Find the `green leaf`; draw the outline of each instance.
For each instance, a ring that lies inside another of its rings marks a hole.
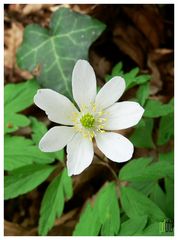
[[[115,187],[114,183],[110,183],[108,184],[107,184],[101,189],[97,195],[93,208],[88,204],[86,209],[84,211],[80,218],[79,223],[76,225],[75,230],[73,235],[76,236],[97,236],[100,230],[100,234],[104,236],[110,236],[117,235],[118,232],[120,227],[120,211],[117,198]]]
[[[119,234],[117,235],[122,236],[133,236],[139,234],[144,228],[147,222],[147,216],[137,216],[133,218],[130,218],[130,219],[126,221],[121,224],[121,228]]]
[[[166,195],[162,189],[159,185],[158,183],[156,184],[155,184],[150,195],[150,199],[160,207],[160,209],[162,209],[165,213],[166,205],[164,200],[166,197]]]
[[[162,104],[160,101],[156,100],[150,99],[146,102],[145,107],[145,109],[144,116],[150,118],[155,118],[167,115],[168,114],[173,112],[174,110],[173,100],[172,100],[167,104]]]
[[[137,181],[131,180],[133,181],[129,182],[129,186],[132,187],[137,190],[141,192],[145,195],[148,196],[152,191],[152,190],[156,183],[155,181],[145,180],[139,180],[141,181],[135,180]]]
[[[41,139],[47,131],[47,128],[44,123],[39,121],[35,118],[34,117],[30,117],[32,130],[32,139],[35,144],[39,144],[39,143]]]
[[[73,193],[72,188],[72,182],[70,177],[68,177],[66,169],[64,169],[62,173],[53,180],[49,185],[47,189],[43,198],[40,210],[39,229],[39,234],[42,235],[46,235],[53,225],[56,217],[60,217],[63,212],[65,198],[70,199],[71,198]]]
[[[115,184],[113,183],[109,183],[101,189],[101,190],[97,195],[96,201],[94,206],[94,210],[98,216],[101,226],[101,235],[106,236],[113,236],[117,234],[119,230],[120,226],[120,211],[118,203],[118,201],[116,193]]]
[[[173,232],[163,232],[162,229],[162,227],[163,229],[162,224],[165,224],[162,222],[156,222],[151,224],[146,228],[144,229],[140,235],[145,236],[173,236]]]
[[[24,138],[25,137],[15,136],[11,137],[13,136],[6,135],[5,138],[4,143],[4,168],[9,171],[23,166],[29,165],[33,163],[38,163],[43,164],[50,163],[54,161],[54,156],[53,154],[41,152],[37,146],[33,144],[32,140]]]
[[[18,113],[20,112],[28,107],[33,104],[33,98],[39,86],[38,85],[34,79],[21,83],[15,84],[8,84],[5,86],[4,95],[4,108],[5,106],[4,113],[4,133],[8,133],[16,131],[19,127],[23,127],[29,125],[30,123],[29,119],[25,116]]]
[[[91,206],[89,202],[88,202],[85,208],[80,217],[78,224],[77,224],[73,233],[73,236],[98,236],[100,229],[101,226],[100,225],[99,220],[97,216],[94,211],[94,210]]]
[[[19,168],[10,172],[10,175],[4,177],[4,191],[5,197],[4,195],[5,200],[17,197],[18,196],[26,193],[32,190],[42,183],[51,173],[54,169],[54,167],[53,166],[37,164],[32,164],[34,165],[28,165],[24,167]]]
[[[122,187],[121,190],[121,200],[122,206],[129,218],[133,218],[137,216],[142,216],[146,215],[152,220],[158,221],[162,221],[165,217],[165,215],[159,207],[142,193],[130,187]]]
[[[168,177],[166,177],[165,180],[165,185],[166,197],[165,202],[166,200],[166,213],[167,217],[171,218],[172,220],[174,217],[174,180]]]
[[[168,163],[170,162],[163,161],[151,163],[151,158],[140,158],[132,160],[125,165],[124,166],[121,170],[119,174],[119,178],[124,181],[152,181],[157,180],[164,177],[168,176],[172,177],[173,175],[173,164]]]
[[[123,65],[122,62],[119,62],[113,69],[111,75],[107,75],[106,77],[106,81],[107,81],[116,76],[120,76],[124,78],[126,82],[126,86],[128,90],[129,89],[134,86],[137,85],[143,84],[149,80],[150,80],[150,75],[146,74],[138,75],[139,73],[139,68],[137,68],[137,67],[133,69],[129,72],[128,73],[124,73],[122,69]]]
[[[174,151],[169,151],[171,152],[164,153],[160,153],[159,156],[159,161],[166,161],[172,164],[174,164]]]
[[[143,107],[149,95],[149,89],[150,91],[149,87],[149,83],[147,81],[146,83],[140,86],[139,87],[137,92],[136,95],[137,98],[139,103],[140,103]]]
[[[174,133],[174,115],[175,114],[171,113],[167,115],[162,117],[160,121],[158,136],[158,140],[157,141],[158,145],[162,145],[165,144],[173,137]]]
[[[153,123],[154,125],[153,119],[145,118],[144,121],[145,125],[144,125],[140,123],[138,124],[130,138],[131,142],[133,143],[135,147],[146,148],[153,148],[154,146],[153,139],[152,141],[152,137]]]
[[[61,8],[52,15],[52,18],[50,24],[50,31],[36,24],[28,25],[25,29],[23,43],[17,52],[17,62],[20,68],[25,69],[31,72],[37,67],[39,70],[39,74],[37,78],[38,82],[44,87],[53,89],[71,98],[71,82],[72,72],[75,62],[79,59],[87,59],[88,55],[88,50],[91,44],[95,41],[105,28],[105,25],[99,21],[89,16],[83,15],[66,8]]]
[[[34,117],[30,117],[32,130],[32,139],[34,143],[38,145],[41,139],[47,131],[47,128],[44,123],[39,121],[35,118]],[[53,153],[47,154],[50,155],[52,158],[52,156],[57,159],[62,160],[64,160],[64,149],[61,150]]]

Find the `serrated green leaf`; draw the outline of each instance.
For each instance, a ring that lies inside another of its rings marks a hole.
[[[150,118],[155,118],[168,115],[169,114],[173,112],[174,110],[173,100],[172,100],[167,104],[163,104],[159,101],[157,100],[149,99],[146,103],[144,108],[145,108],[144,116]]]
[[[109,183],[104,186],[98,193],[93,208],[91,208],[89,204],[87,206],[80,218],[79,222],[76,226],[74,233],[75,236],[97,236],[100,230],[100,234],[104,236],[112,236],[117,235],[118,232],[120,227],[120,211],[114,183]]]
[[[33,144],[32,140],[24,138],[25,137],[15,136],[11,137],[13,136],[6,135],[4,141],[5,142],[4,147],[4,166],[5,170],[11,171],[11,170],[34,163],[38,163],[43,164],[50,163],[54,161],[54,155],[50,153],[45,153],[41,152],[37,146]]]
[[[137,216],[134,218],[130,218],[130,219],[126,221],[121,224],[121,228],[118,235],[121,236],[134,236],[138,234],[139,236],[139,234],[144,228],[147,222],[147,216]]]
[[[42,235],[46,235],[53,225],[56,217],[60,217],[63,211],[65,198],[70,199],[72,196],[72,182],[70,177],[68,177],[66,169],[64,169],[62,173],[53,180],[49,185],[47,189],[43,198],[40,210],[39,229],[39,234]]]
[[[24,167],[19,168],[10,172],[10,175],[4,177],[4,194],[5,194],[4,198],[5,200],[17,197],[18,196],[26,193],[32,190],[42,183],[51,173],[54,169],[54,167],[53,166],[37,164],[32,164],[34,165],[28,165]]]
[[[124,166],[121,170],[119,174],[119,178],[124,181],[146,181],[148,180],[153,181],[167,176],[172,177],[173,175],[173,164],[169,164],[171,163],[165,161],[155,162],[150,164],[150,158],[140,158],[132,160],[125,165]]]
[[[156,183],[155,181],[145,180],[147,181],[140,180],[142,181],[134,181],[132,180],[129,184],[130,187],[132,187],[147,196],[152,192],[152,190]]]
[[[153,119],[145,118],[144,121],[145,125],[138,125],[135,129],[133,133],[130,138],[131,142],[133,143],[135,147],[146,148],[154,148],[154,144],[152,139],[152,135],[153,125],[154,124]]]
[[[34,117],[30,117],[32,130],[32,139],[35,144],[39,144],[39,143],[41,139],[47,131],[47,128],[44,123],[39,121],[35,118]]]
[[[80,217],[78,224],[77,224],[73,233],[73,236],[98,236],[100,229],[101,226],[100,225],[99,220],[97,216],[94,211],[94,210],[91,206],[89,202],[88,202],[85,208]]]
[[[168,177],[166,177],[165,180],[165,185],[166,197],[165,202],[166,200],[166,212],[165,210],[167,217],[168,217],[172,219],[174,218],[174,180]]]
[[[157,141],[158,145],[162,145],[165,144],[173,137],[174,133],[174,115],[175,114],[171,113],[167,115],[162,117],[160,121],[158,136],[158,140]]]
[[[112,71],[111,75],[107,75],[105,79],[107,81],[116,76],[120,76],[124,78],[126,82],[126,84],[127,90],[136,85],[138,85],[143,84],[149,80],[150,80],[150,75],[146,74],[138,75],[139,73],[139,68],[137,67],[133,69],[129,72],[128,73],[124,73],[122,69],[123,65],[122,62],[119,62],[119,63],[115,65]]]
[[[137,98],[139,103],[140,103],[143,107],[149,95],[149,84],[148,82],[140,86],[139,87],[137,92],[136,95]]]
[[[150,195],[150,199],[160,207],[160,209],[161,209],[166,213],[165,211],[166,207],[166,202],[164,200],[166,197],[166,195],[162,189],[159,185],[158,183],[156,184],[155,184]]]
[[[166,161],[172,164],[174,163],[174,151],[169,151],[171,152],[164,153],[160,153],[159,156],[159,161]]]
[[[156,222],[149,225],[149,226],[142,231],[140,235],[145,236],[173,236],[174,233],[172,232],[163,232],[162,229],[163,227],[162,226],[163,222]]]
[[[21,69],[25,69],[31,72],[37,67],[40,71],[37,80],[44,87],[48,87],[57,91],[71,98],[71,84],[72,70],[76,61],[79,59],[87,59],[88,55],[88,50],[92,42],[95,41],[105,28],[105,25],[99,21],[89,16],[78,13],[66,8],[61,8],[52,15],[52,18],[50,24],[50,31],[37,25],[28,25],[25,29],[23,43],[17,52],[17,62]]]
[[[122,206],[129,218],[133,218],[137,216],[141,216],[146,215],[152,220],[158,221],[162,221],[165,217],[165,215],[163,211],[152,201],[150,199],[140,192],[130,187],[122,187],[121,190],[121,200]]]
[[[35,118],[34,117],[30,117],[32,130],[32,139],[34,143],[38,145],[41,139],[47,131],[47,128],[44,123],[39,121]],[[64,160],[64,149],[61,150],[53,153],[47,154],[48,155],[53,156],[55,158],[59,160]]]
[[[10,133],[15,131],[19,129],[19,127],[24,127],[29,125],[30,124],[30,120],[25,116],[21,114],[13,113],[8,113],[6,112],[4,116],[4,133],[7,134],[5,133]]]
[[[113,183],[109,183],[101,189],[101,190],[97,195],[96,201],[94,207],[95,212],[99,215],[98,216],[101,226],[101,235],[106,236],[113,236],[117,234],[119,230],[120,226],[120,211],[118,203],[118,201],[116,193],[115,184]]]
[[[38,86],[37,82],[33,79],[22,83],[14,84],[8,84],[5,86],[4,95],[4,133],[8,133],[16,131],[19,127],[23,127],[29,125],[30,123],[29,119],[25,116],[18,113],[33,104],[33,98],[39,86]]]

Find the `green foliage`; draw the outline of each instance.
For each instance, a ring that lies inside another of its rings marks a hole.
[[[97,215],[94,210],[91,206],[89,202],[88,202],[83,212],[81,213],[79,221],[75,228],[74,233],[73,231],[73,236],[98,236],[100,229],[100,223]]]
[[[25,82],[16,84],[8,84],[5,86],[4,95],[4,133],[8,133],[16,131],[19,127],[23,127],[29,125],[30,121],[26,116],[19,113],[20,112],[28,107],[33,104],[33,98],[39,86],[38,85],[34,79],[33,80],[29,80]]]
[[[133,188],[129,187],[122,187],[121,190],[121,200],[122,206],[124,210],[129,218],[133,218],[137,216],[148,216],[150,220],[155,221],[162,221],[165,217],[165,215],[163,211],[152,201],[142,193],[138,191]]]
[[[33,141],[31,139],[27,139],[23,137],[6,135],[5,137],[4,152],[4,169],[9,171],[24,166],[29,165],[33,163],[38,163],[43,164],[50,163],[54,161],[54,154],[41,152],[38,147],[39,146],[34,145]]]
[[[32,190],[42,183],[51,173],[54,169],[54,167],[53,166],[38,164],[35,164],[31,165],[27,165],[23,167],[11,171],[9,175],[4,177],[4,198],[5,200],[17,197],[18,196],[26,193]]]
[[[70,177],[68,177],[66,169],[64,169],[62,173],[55,178],[49,185],[47,189],[43,198],[40,211],[39,228],[39,234],[42,235],[46,235],[53,225],[56,217],[60,217],[63,212],[65,198],[70,199],[71,198],[73,193],[72,188],[72,182]]]
[[[166,177],[165,180],[165,184],[166,200],[165,198],[166,204],[166,211],[167,217],[171,218],[169,219],[174,219],[174,180],[168,177]]]
[[[150,99],[146,102],[145,107],[145,109],[144,116],[150,118],[155,118],[168,115],[168,114],[173,112],[174,110],[173,100],[172,100],[167,104],[162,104],[160,101],[156,100]]]
[[[99,21],[91,17],[74,12],[66,8],[61,8],[52,15],[52,18],[50,24],[50,31],[36,24],[28,25],[25,29],[23,43],[17,52],[17,62],[20,68],[25,69],[31,72],[36,68],[40,71],[36,80],[44,87],[47,87],[55,90],[71,98],[71,84],[72,70],[76,61],[79,59],[87,59],[88,55],[88,50],[93,41],[95,41],[105,28],[105,25]]]
[[[140,103],[143,107],[145,103],[148,98],[149,94],[149,89],[150,91],[149,86],[149,82],[145,82],[147,83],[143,84],[140,86],[139,87],[137,92],[136,95],[137,98],[139,103]]]
[[[154,123],[153,119],[149,118],[145,118],[140,121],[140,122],[136,127],[134,130],[134,131],[130,138],[131,142],[133,143],[135,147],[144,148],[154,148],[154,145],[152,137],[152,132]]]
[[[162,145],[165,144],[173,137],[174,133],[174,116],[173,112],[165,116],[161,117],[161,118],[159,126],[159,130],[158,137],[157,141],[158,145]]]
[[[157,182],[154,186],[150,195],[150,199],[157,204],[158,207],[159,205],[160,209],[162,209],[164,212],[166,208],[166,202],[162,200],[166,198],[166,195],[162,189]]]
[[[92,207],[88,204],[81,216],[79,222],[76,226],[73,235],[76,236],[87,236],[85,235],[92,236],[97,236],[100,230],[100,234],[104,236],[110,236],[117,235],[118,232],[120,227],[120,212],[114,183],[109,183],[102,188],[97,195],[94,205],[94,207]]]
[[[136,159],[132,160],[125,165],[121,170],[119,174],[119,178],[122,180],[132,181],[146,181],[144,180],[150,181],[148,180],[152,181],[160,179],[167,176],[172,177],[173,175],[173,165],[166,161],[152,162],[151,164],[151,158],[138,158],[140,159]]]
[[[161,226],[162,222],[155,222],[151,224],[140,233],[140,235],[145,236],[173,236],[173,232],[162,232],[161,230]]]
[[[139,68],[137,67],[132,69],[130,72],[126,73],[122,70],[123,66],[122,62],[119,62],[113,69],[111,75],[107,75],[106,77],[106,81],[107,81],[116,76],[120,76],[124,78],[126,82],[126,86],[128,90],[129,89],[136,85],[139,85],[144,83],[150,80],[150,75],[146,74],[138,75],[139,73]]]
[[[160,153],[159,156],[159,160],[162,161],[167,161],[172,164],[174,163],[174,151],[169,151],[171,152],[164,153]]]
[[[147,216],[137,216],[133,218],[131,218],[121,224],[121,228],[118,235],[121,236],[132,236],[139,235],[139,234],[144,228],[147,222]]]

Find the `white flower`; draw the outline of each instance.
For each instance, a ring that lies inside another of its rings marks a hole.
[[[128,139],[117,133],[107,131],[110,130],[119,130],[131,127],[137,124],[143,115],[144,110],[138,103],[129,101],[116,102],[121,96],[125,89],[125,80],[121,77],[114,77],[103,86],[96,95],[96,79],[94,71],[90,64],[84,60],[78,60],[74,67],[72,77],[72,87],[73,97],[80,110],[78,110],[70,100],[64,96],[50,89],[40,89],[35,96],[34,99],[35,104],[40,108],[45,111],[51,121],[65,125],[66,126],[56,126],[50,129],[42,138],[39,144],[40,150],[46,152],[52,152],[60,150],[67,145],[67,167],[69,176],[79,174],[90,165],[93,159],[94,153],[92,140],[95,138],[97,146],[105,155],[109,159],[116,162],[125,162],[131,158],[134,150],[133,145]]]

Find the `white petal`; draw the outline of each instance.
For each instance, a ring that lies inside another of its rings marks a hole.
[[[134,147],[133,149],[133,145],[128,139],[121,135],[116,133],[107,132],[105,133],[101,133],[97,134],[96,138],[96,142],[98,147],[105,155],[107,157],[111,160],[117,162],[124,162],[132,158]]]
[[[104,109],[110,106],[118,100],[122,95],[124,91],[126,86],[125,81],[122,77],[114,77],[103,86],[98,93],[96,97],[96,98],[95,102],[97,106],[99,106]]]
[[[34,97],[34,103],[40,108],[45,111],[48,116],[49,120],[60,124],[73,125],[73,123],[71,119],[73,113],[78,112],[74,105],[69,99],[53,90],[49,89],[40,89]]]
[[[141,105],[135,102],[125,101],[123,102],[121,102],[113,104],[112,106],[107,109],[106,108],[106,113],[105,115],[107,120],[105,125],[104,128],[106,130],[116,130],[125,129],[133,126],[137,124],[140,120],[144,112],[144,110],[141,106]]]
[[[60,150],[66,146],[71,140],[74,135],[75,133],[76,135],[76,130],[72,127],[61,126],[57,126],[52,128],[42,137],[42,138],[39,143],[39,147],[41,151],[46,152],[54,152]]]
[[[78,60],[74,67],[72,77],[72,87],[73,95],[74,99],[80,108],[84,105],[88,106],[90,103],[94,101],[96,94],[96,79],[94,71],[92,67],[87,61],[83,60]]]
[[[79,133],[77,133],[72,140],[67,146],[67,164],[68,174],[69,176],[73,175],[77,175],[79,174],[90,165],[93,159],[94,152],[93,149],[93,143],[89,139],[85,138]]]

